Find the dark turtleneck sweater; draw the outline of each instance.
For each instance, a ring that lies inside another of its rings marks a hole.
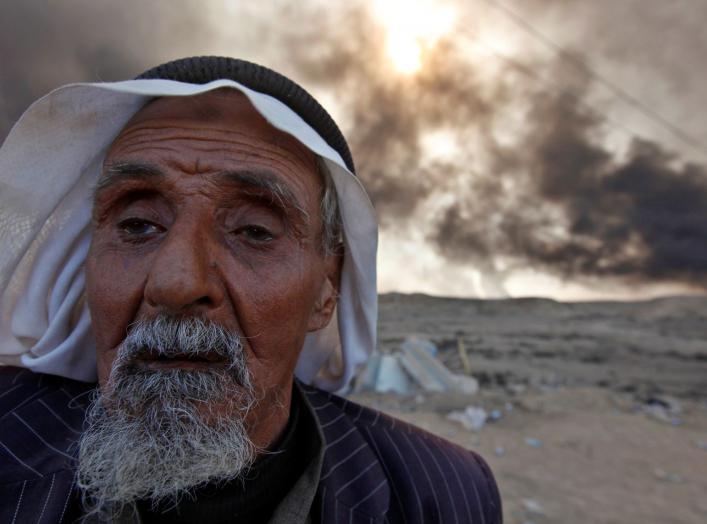
[[[141,523],[185,523],[206,522],[214,524],[238,521],[255,524],[268,522],[277,506],[286,496],[319,452],[319,443],[317,423],[303,404],[305,400],[297,387],[293,387],[290,416],[283,434],[276,445],[267,453],[260,457],[243,477],[226,483],[209,484],[194,490],[192,497],[183,497],[176,506],[169,503],[159,503],[154,509],[149,501],[139,501],[137,505]]]

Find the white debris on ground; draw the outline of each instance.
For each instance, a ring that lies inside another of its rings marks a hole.
[[[680,416],[682,413],[682,408],[680,403],[676,398],[664,395],[662,396],[654,396],[646,399],[642,407],[643,412],[649,416],[659,421],[674,425],[678,425],[682,424],[682,420]]]
[[[674,299],[632,303],[561,304],[543,300],[481,301],[393,295],[382,297],[378,355],[363,375],[359,375],[351,398],[448,439],[483,456],[495,474],[501,492],[506,520],[509,524],[682,523],[707,523],[707,398],[707,299]],[[467,377],[474,379],[467,395],[452,379],[439,381],[436,372],[443,365],[442,377]],[[415,374],[415,362],[427,372]],[[421,334],[408,340],[410,333]]]
[[[473,431],[478,431],[483,428],[487,420],[488,416],[486,412],[483,408],[471,406],[469,406],[463,411],[452,411],[447,416],[448,419],[461,423],[464,428]]]
[[[536,515],[545,515],[541,504],[537,500],[528,498],[523,498],[522,503],[523,507],[531,514]]]
[[[524,440],[527,445],[534,448],[538,448],[542,447],[542,441],[539,439],[531,437],[525,437]]]
[[[657,479],[665,482],[678,483],[683,483],[684,479],[681,475],[673,472],[669,472],[664,470],[660,468],[655,468],[654,473]]]
[[[479,386],[478,381],[471,376],[453,373],[436,358],[437,347],[428,340],[416,337],[409,337],[402,343],[397,351],[391,354],[374,353],[369,359],[366,367],[361,374],[354,389],[357,393],[362,391],[391,392],[406,395],[412,394],[416,390],[421,390],[425,392],[444,393],[455,392],[472,396],[478,392]]]

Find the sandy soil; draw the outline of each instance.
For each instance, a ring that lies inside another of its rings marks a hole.
[[[707,299],[670,299],[630,304],[611,303],[563,304],[545,300],[493,301],[454,300],[419,296],[388,295],[381,298],[380,348],[392,352],[408,333],[430,337],[440,348],[439,358],[455,371],[462,369],[456,339],[464,340],[472,365],[471,373],[483,384],[477,396],[426,394],[420,390],[407,396],[360,392],[351,397],[481,453],[491,465],[500,486],[507,523],[707,523]],[[447,418],[448,413],[470,405],[499,410],[501,418],[474,432]]]

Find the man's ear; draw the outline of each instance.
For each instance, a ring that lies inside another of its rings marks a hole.
[[[316,331],[322,329],[328,325],[333,315],[339,296],[341,271],[343,262],[343,253],[326,254],[325,267],[325,271],[326,275],[321,287],[319,296],[313,307],[308,324],[308,331]]]

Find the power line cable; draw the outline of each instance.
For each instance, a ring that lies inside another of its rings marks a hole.
[[[662,126],[686,144],[697,149],[700,153],[705,154],[706,150],[705,145],[666,118],[623,88],[591,68],[587,62],[564,48],[525,20],[522,16],[507,6],[495,0],[483,0],[506,16],[532,36],[554,51],[562,58],[587,74],[618,97],[656,123]]]
[[[623,130],[629,135],[641,139],[642,135],[622,122],[618,121],[581,98],[577,93],[572,90],[563,88],[558,88],[557,84],[551,83],[526,64],[500,52],[482,38],[472,35],[467,32],[460,32],[461,36],[474,41],[483,46],[496,57],[510,65],[514,69],[524,75],[533,79],[539,83],[552,88],[558,93],[568,96],[574,100],[577,105],[593,112],[600,114],[603,121]]]

